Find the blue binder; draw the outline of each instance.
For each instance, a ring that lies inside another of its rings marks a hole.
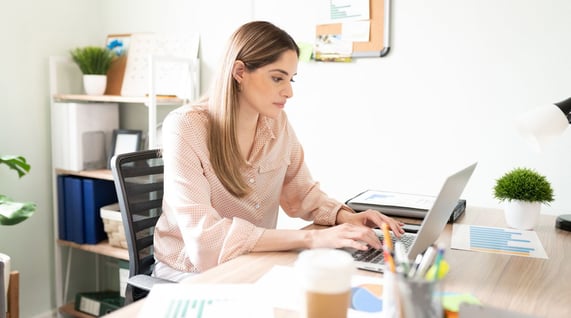
[[[100,215],[100,208],[118,201],[113,181],[94,179],[83,179],[83,220],[85,244],[95,244],[107,238]]]
[[[66,176],[64,181],[65,193],[64,203],[65,207],[65,226],[66,240],[81,244],[85,243],[84,236],[84,228],[83,197],[82,184],[83,186],[82,178]]]
[[[67,240],[66,229],[66,224],[65,201],[65,186],[64,184],[65,176],[61,175],[57,175],[57,185],[58,207],[58,238],[61,240]]]

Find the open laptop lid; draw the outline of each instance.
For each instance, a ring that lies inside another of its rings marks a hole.
[[[448,177],[444,183],[431,208],[425,216],[415,239],[408,252],[409,259],[414,259],[418,254],[423,252],[432,244],[436,241],[441,234],[466,185],[477,165],[476,162]]]

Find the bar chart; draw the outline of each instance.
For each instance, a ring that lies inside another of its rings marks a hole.
[[[482,226],[463,224],[454,224],[451,244],[451,248],[482,252],[539,258],[548,258],[542,245],[535,231],[527,230],[520,230],[508,228]]]

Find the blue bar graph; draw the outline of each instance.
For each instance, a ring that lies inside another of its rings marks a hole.
[[[172,283],[168,284],[155,284],[149,294],[137,318],[192,318],[223,317],[243,318],[264,317],[273,317],[274,308],[267,302],[259,301],[265,297],[256,284],[202,284],[198,283],[188,284]]]
[[[513,231],[509,229],[476,226],[472,225],[470,228],[470,249],[479,250],[491,252],[512,254],[524,256],[530,256],[531,253],[535,251],[530,240],[523,238],[521,231]]]
[[[167,318],[203,318],[207,309],[208,305],[212,305],[216,303],[220,305],[220,302],[227,302],[230,300],[224,299],[201,299],[181,298],[179,299],[171,299],[168,304],[167,311],[164,317]]]

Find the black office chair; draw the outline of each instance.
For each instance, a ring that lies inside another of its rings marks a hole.
[[[161,279],[151,276],[154,265],[153,239],[155,226],[162,211],[163,185],[163,164],[160,150],[154,149],[116,155],[111,159],[111,168],[116,189],[129,253],[129,278],[126,289],[125,298],[125,305],[140,299],[146,297],[152,286],[157,283],[173,283],[170,281]]]

